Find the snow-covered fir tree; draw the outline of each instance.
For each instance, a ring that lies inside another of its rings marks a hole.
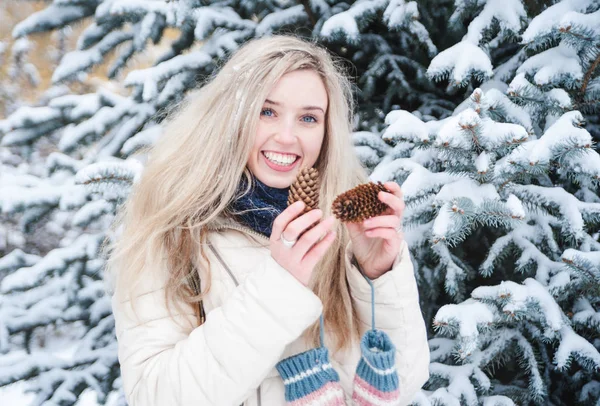
[[[1,145],[29,163],[43,156],[43,172],[19,174],[0,194],[0,211],[32,229],[35,222],[62,233],[55,247],[42,255],[17,248],[0,259],[0,387],[24,381],[32,392],[29,404],[74,404],[85,394],[94,393],[100,403],[123,404],[110,300],[104,291],[100,249],[115,211],[143,169],[143,158],[134,154],[160,137],[162,117],[188,90],[210,76],[233,49],[252,37],[291,32],[320,42],[337,55],[348,60],[349,73],[355,77],[358,106],[354,137],[356,150],[374,180],[394,180],[402,185],[407,206],[404,222],[414,261],[431,341],[431,379],[414,401],[421,405],[597,404],[600,400],[600,253],[600,160],[590,132],[597,137],[600,106],[600,4],[595,0],[530,1],[512,0],[448,0],[276,1],[57,0],[17,25],[12,32],[16,40],[38,32],[52,32],[85,21],[91,21],[78,39],[77,50],[66,54],[52,76],[55,84],[81,81],[90,69],[116,54],[107,75],[131,89],[127,97],[105,89],[81,96],[57,92],[38,107],[23,107],[0,123]],[[166,30],[176,30],[178,36],[151,67],[121,74],[136,56],[163,40]],[[55,151],[40,155],[38,151],[44,140],[54,142]]]
[[[495,88],[486,92],[476,89],[468,101],[449,118],[424,122],[403,110],[390,112],[386,118],[389,125],[382,137],[395,143],[399,151],[388,154],[376,168],[371,177],[383,181],[394,179],[401,182],[407,206],[404,222],[416,260],[421,290],[425,302],[439,304],[427,307],[438,335],[430,341],[432,352],[430,389],[435,391],[423,404],[436,401],[441,404],[452,404],[449,397],[467,404],[499,401],[497,395],[504,395],[516,404],[584,404],[598,400],[598,370],[600,366],[599,282],[600,246],[600,199],[597,194],[600,177],[600,157],[591,147],[591,136],[582,126],[582,115],[576,111],[566,112],[537,138],[509,113],[522,110]]]

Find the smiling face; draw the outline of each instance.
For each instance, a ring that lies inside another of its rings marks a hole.
[[[297,70],[283,75],[268,95],[262,107],[254,144],[247,165],[256,178],[270,187],[287,188],[293,183],[298,172],[303,167],[313,167],[319,155],[325,134],[325,120],[328,103],[327,92],[320,76],[314,70]]]

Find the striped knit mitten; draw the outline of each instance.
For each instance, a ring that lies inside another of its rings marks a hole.
[[[380,406],[397,405],[399,400],[399,382],[395,364],[395,348],[388,335],[384,332],[380,330],[371,329],[364,334],[361,340],[361,358],[357,367],[356,373],[353,384],[353,404],[359,406]]]
[[[330,363],[328,349],[322,346],[282,360],[275,366],[284,382],[285,388],[285,399],[287,405],[300,406],[306,405],[317,406],[345,406],[344,393],[339,381],[339,376]]]

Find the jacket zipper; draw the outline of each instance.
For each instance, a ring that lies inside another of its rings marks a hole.
[[[236,287],[239,286],[239,283],[230,269],[223,259],[220,254],[211,242],[207,240],[209,247],[212,251],[219,261],[224,267],[232,279]],[[261,406],[261,386],[259,385],[256,390],[257,402],[257,406]],[[268,240],[266,237],[258,233],[256,233],[252,230],[239,230],[242,231],[251,231],[256,234]],[[240,406],[244,406],[245,402],[240,405]],[[221,228],[227,228],[226,226]]]

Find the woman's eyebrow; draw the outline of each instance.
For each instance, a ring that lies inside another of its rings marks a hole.
[[[305,106],[301,108],[304,110],[320,110],[324,113],[325,113],[323,108],[318,106]],[[276,106],[281,106],[282,104],[282,103],[266,99],[265,102],[266,103],[272,104]]]

